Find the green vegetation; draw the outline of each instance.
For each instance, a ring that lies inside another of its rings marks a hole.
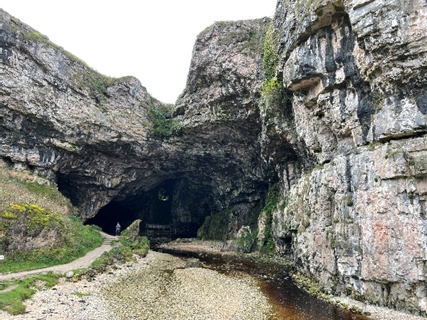
[[[96,92],[101,94],[105,93],[107,87],[119,79],[109,77],[102,74],[93,69],[85,62],[66,50],[62,47],[56,44],[51,42],[48,37],[44,35],[33,29],[16,18],[12,17],[12,21],[16,23],[10,26],[13,32],[17,32],[19,30],[23,36],[25,40],[29,41],[38,42],[45,45],[53,47],[61,52],[71,60],[76,62],[85,67],[86,71],[79,74],[73,78],[76,83],[81,83],[85,85],[90,85]]]
[[[235,21],[215,21],[213,24],[207,27],[201,32],[198,34],[197,38],[199,38],[203,36],[208,33],[216,27],[224,27],[228,25],[235,24]]]
[[[277,207],[279,199],[279,191],[278,182],[270,186],[266,202],[264,207],[262,211],[266,214],[265,228],[264,233],[264,238],[262,246],[259,249],[261,254],[273,254],[275,250],[275,246],[273,238],[272,230],[273,214]]]
[[[260,106],[261,110],[264,110],[264,120],[267,126],[274,125],[276,128],[278,123],[287,125],[281,129],[292,133],[295,129],[295,118],[291,101],[291,97],[288,93],[281,81],[280,81],[275,77],[264,83],[261,93],[262,98]],[[280,133],[277,130],[276,133]],[[270,133],[274,135],[274,132]]]
[[[288,101],[288,98],[287,93],[282,83],[275,78],[271,78],[271,79],[263,84],[262,92],[261,92],[265,102],[266,106],[286,106]]]
[[[383,145],[381,142],[377,141],[372,141],[374,142],[370,142],[367,148],[369,152],[370,151],[373,151],[377,149],[379,147]]]
[[[0,227],[2,231],[2,235],[0,238],[0,247],[3,251],[6,247],[6,241],[11,230],[14,230],[14,237],[29,237],[33,238],[40,237],[41,241],[50,241],[44,247],[26,251],[22,250],[15,250],[1,253],[5,255],[5,259],[0,265],[0,272],[15,272],[40,268],[54,265],[67,263],[76,259],[84,255],[89,251],[101,245],[103,241],[97,229],[92,226],[84,226],[78,217],[71,215],[64,216],[45,210],[34,204],[23,204],[14,204],[6,210],[0,217]],[[47,238],[49,233],[54,238]],[[9,218],[10,215],[16,216],[16,218]]]
[[[220,213],[209,216],[206,217],[204,223],[199,229],[197,233],[197,238],[204,240],[224,240],[226,239],[229,222],[229,213],[226,211]]]
[[[27,40],[34,41],[42,41],[49,42],[49,41],[48,37],[34,30],[32,31],[24,34],[24,38]]]
[[[257,49],[262,50],[262,40],[261,36],[253,26],[253,29],[248,32],[248,27],[243,27],[236,30],[226,33],[226,35],[222,37],[218,40],[218,44],[224,46],[230,45],[232,43],[236,43],[240,42],[243,44],[243,48],[253,51],[257,51]]]
[[[332,293],[335,291],[340,279],[336,278],[332,279],[333,285],[329,289],[323,288],[317,283],[301,273],[297,272],[292,274],[293,281],[301,288],[312,295],[320,299],[329,303],[334,304],[351,312],[363,315],[370,316],[370,312],[366,312],[361,308],[359,306],[341,302],[339,298],[333,296]],[[363,300],[357,292],[352,292],[352,296],[357,300]]]
[[[25,313],[26,309],[25,305],[23,303],[24,299],[29,299],[36,291],[36,289],[40,289],[40,282],[42,282],[44,287],[50,288],[56,284],[60,276],[50,273],[40,274],[39,275],[21,280],[15,280],[3,282],[1,289],[17,286],[12,290],[4,292],[0,292],[0,309],[5,311],[13,315],[21,314]]]
[[[236,239],[237,250],[240,252],[246,253],[250,253],[252,250],[255,243],[255,239],[250,228],[251,227],[246,227],[239,232],[243,233],[240,237]]]
[[[37,289],[41,289],[40,285],[49,288],[56,284],[61,275],[51,273],[48,273],[21,280],[13,280],[0,283],[0,291],[11,287],[11,291],[0,292],[0,309],[8,312],[13,315],[25,313],[25,306],[22,301],[30,298],[35,293]],[[118,261],[130,261],[134,259],[133,254],[144,256],[148,253],[149,247],[149,240],[145,237],[136,237],[136,241],[129,233],[128,235],[125,230],[120,238],[121,246],[115,248],[105,253],[93,263],[92,268],[99,272],[105,271],[107,266],[113,265]],[[90,273],[90,270],[75,270],[76,275],[71,281],[77,281],[83,275]],[[74,224],[79,225],[77,230],[73,230],[76,232],[81,232],[80,228],[84,227],[78,219],[75,217],[71,219]],[[91,295],[78,292],[73,292],[74,295],[81,297]],[[78,235],[88,239],[84,231]],[[79,246],[78,242],[75,246]]]
[[[92,267],[97,267],[104,268],[112,265],[116,263],[116,261],[126,261],[126,262],[134,260],[133,254],[137,254],[141,257],[145,257],[149,251],[150,245],[148,238],[144,236],[140,236],[136,237],[136,240],[129,234],[125,230],[120,237],[120,241],[121,245],[113,248],[111,251],[105,252],[97,259],[92,263]]]
[[[35,204],[30,204],[25,203],[21,204],[15,204],[9,207],[0,218],[6,218],[7,220],[11,220],[10,216],[14,216],[13,220],[18,220],[18,218],[23,218],[25,225],[26,233],[25,231],[26,236],[33,237],[37,236],[44,228],[52,228],[56,229],[60,232],[63,232],[65,227],[64,221],[61,215],[53,212],[50,212],[41,208]],[[4,230],[12,224],[10,222],[6,222],[1,219],[1,228]]]
[[[102,244],[103,240],[99,233],[99,227],[83,225],[81,219],[68,213],[75,210],[66,198],[60,194],[55,186],[49,186],[47,181],[33,175],[31,171],[16,172],[12,170],[0,169],[0,253],[6,257],[0,264],[0,273],[15,272],[40,268],[69,262],[84,255],[90,250]],[[30,297],[41,287],[51,287],[56,284],[60,275],[48,273],[21,280],[4,281],[0,283],[0,301],[0,309],[13,314],[20,314],[25,313],[25,307],[22,302]],[[106,256],[118,257],[128,260],[132,259],[132,254],[146,255],[149,248],[148,238],[139,237],[134,241],[124,232],[120,240],[123,246],[115,248]],[[15,240],[18,236],[27,239],[37,239],[38,244],[47,240],[47,245],[26,251],[22,250],[10,250],[11,239]],[[94,270],[80,270],[76,273],[89,277]],[[43,185],[32,182],[37,180],[47,184]],[[78,275],[72,278],[72,282],[80,279]],[[76,291],[75,295],[82,296]],[[100,267],[100,271],[107,270]],[[13,239],[10,235],[13,230]]]
[[[279,39],[276,31],[273,25],[273,21],[271,21],[268,27],[267,32],[265,37],[264,46],[263,65],[265,82],[268,82],[275,77],[276,69],[278,65],[279,61],[279,57],[277,53],[278,43]]]
[[[167,137],[177,132],[180,127],[180,123],[176,119],[172,118],[173,105],[169,104],[161,104],[157,107],[151,105],[148,110],[148,114],[153,124],[152,131],[156,134],[162,137]]]
[[[260,26],[259,19],[252,19],[254,20],[234,21],[217,21],[213,24],[204,29],[196,38],[200,38],[206,35],[214,29],[218,29],[221,30],[221,34],[226,34],[218,39],[218,44],[223,46],[233,43],[241,42],[243,45],[243,49],[247,49],[251,51],[255,51],[262,50],[263,32],[259,32],[256,28]],[[242,25],[236,29],[237,23],[239,23]],[[228,30],[234,30],[226,32],[228,26]]]
[[[72,292],[72,294],[78,296],[76,297],[81,297],[90,296],[91,294],[82,293],[78,292]]]
[[[5,259],[0,265],[0,272],[14,272],[35,269],[48,266],[65,263],[82,256],[90,250],[102,244],[102,239],[97,229],[91,226],[84,226],[79,218],[68,213],[76,210],[70,203],[57,189],[55,185],[49,185],[48,181],[40,177],[35,176],[31,171],[18,171],[0,169],[0,184],[1,188],[0,205],[0,254],[5,255]],[[13,238],[20,237],[30,240],[39,239],[39,243],[26,251],[21,247],[11,246],[13,232]],[[40,246],[43,241],[47,243]]]
[[[0,215],[4,213],[8,207],[14,204],[21,203],[31,203],[36,204],[40,207],[48,211],[64,214],[69,213],[73,208],[69,200],[62,195],[55,186],[49,185],[48,181],[36,176],[32,173],[24,171],[22,172],[18,172],[10,170],[0,169],[0,184],[1,188],[0,205]],[[39,183],[32,182],[38,179]]]
[[[106,77],[104,76],[95,75],[87,72],[86,76],[88,77],[90,85],[91,85],[93,89],[95,89],[98,93],[103,94],[106,92],[106,88],[107,88],[109,84],[113,83],[115,79]]]
[[[244,48],[249,49],[249,50],[258,52],[258,50],[262,50],[262,39],[261,34],[256,31],[257,30],[251,30],[253,31],[249,31],[249,37],[248,41],[244,44]]]
[[[242,29],[238,29],[231,32],[229,32],[224,36],[220,38],[219,37],[218,44],[221,45],[230,45],[232,41],[236,41],[239,42],[245,40],[243,39],[247,40],[248,35],[246,30]]]
[[[116,263],[116,261],[132,261],[133,259],[132,253],[130,248],[126,246],[118,246],[107,252],[104,252],[100,257],[95,260],[92,264],[93,267],[99,267],[99,266],[103,267],[110,266]]]
[[[353,196],[351,195],[349,195],[345,197],[346,203],[346,205],[350,207],[353,206],[354,202],[353,204]]]
[[[142,257],[146,256],[148,252],[150,247],[150,243],[147,237],[143,236],[133,236],[125,230],[121,235],[120,237],[120,241],[122,245],[122,247],[126,247],[130,248],[131,252],[138,255]]]
[[[281,80],[276,76],[276,72],[279,62],[278,46],[279,42],[278,32],[274,27],[272,20],[268,27],[264,42],[263,66],[264,74],[264,84],[261,92],[262,96],[262,106],[266,111],[267,114],[266,119],[279,117],[293,127],[293,114],[292,107],[288,105],[289,99],[288,94]]]

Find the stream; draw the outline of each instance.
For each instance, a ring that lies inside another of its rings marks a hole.
[[[222,255],[217,253],[207,253],[191,252],[173,249],[161,249],[162,252],[185,258],[197,258],[204,263],[207,268],[226,274],[233,271],[237,271],[245,273],[258,279],[262,291],[268,298],[275,314],[268,320],[372,320],[371,318],[350,312],[346,310],[316,298],[295,285],[288,274],[283,271],[283,267],[277,265],[263,264],[258,263],[251,260],[235,256]]]

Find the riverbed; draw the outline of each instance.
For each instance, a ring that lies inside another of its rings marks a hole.
[[[182,255],[177,256],[151,250],[145,258],[139,258],[136,262],[122,264],[106,273],[97,276],[91,281],[85,280],[70,282],[63,280],[51,289],[42,288],[27,303],[27,314],[12,317],[4,312],[0,312],[0,319],[15,320],[115,320],[126,319],[181,320],[198,319],[208,320],[227,319],[303,320],[317,319],[367,319],[321,301],[309,295],[295,286],[286,274],[279,269],[271,269],[243,262],[242,257],[234,257],[226,254],[223,261],[218,255],[220,243],[203,243],[203,253],[199,252],[200,243],[184,243],[181,248],[191,245],[190,251],[195,252],[202,264],[193,261],[189,264],[189,258]],[[370,318],[381,320],[417,320],[426,319],[388,309],[365,305],[363,309],[372,313]]]
[[[400,311],[365,303],[346,297],[333,297],[334,304],[324,302],[312,296],[295,285],[288,275],[284,266],[276,263],[260,263],[245,255],[226,252],[222,252],[223,243],[216,241],[202,241],[195,239],[179,239],[175,241],[166,243],[160,247],[162,251],[189,257],[197,256],[212,268],[224,273],[228,270],[240,270],[255,277],[260,280],[259,285],[264,293],[268,298],[273,311],[268,320],[350,320],[423,320],[427,318]],[[346,308],[355,307],[364,314],[369,314],[369,317],[348,311],[339,306],[345,306]]]
[[[196,241],[189,242],[176,242],[162,246],[162,251],[167,253],[186,258],[199,258],[207,268],[217,271],[225,275],[231,275],[236,272],[240,272],[247,277],[252,277],[257,280],[257,285],[266,297],[271,308],[271,312],[268,316],[268,320],[281,320],[285,319],[300,320],[371,320],[371,318],[352,312],[333,304],[321,300],[309,294],[295,285],[290,276],[282,265],[270,262],[270,263],[257,261],[242,254],[223,253],[218,250],[218,245],[211,241],[210,246],[211,250],[206,250],[208,243],[204,243]]]

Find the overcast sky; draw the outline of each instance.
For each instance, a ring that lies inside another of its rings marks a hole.
[[[253,19],[267,16],[273,17],[277,0],[107,0],[0,0],[1,8],[48,37],[53,42],[70,52],[104,75],[115,77],[131,75],[137,77],[152,96],[164,102],[173,103],[185,87],[193,46],[197,35],[216,21]]]

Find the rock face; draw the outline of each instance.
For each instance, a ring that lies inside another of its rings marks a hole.
[[[288,255],[305,275],[316,280],[328,291],[360,297],[378,304],[426,313],[427,305],[425,272],[427,257],[426,245],[427,157],[426,121],[427,49],[427,5],[425,1],[375,1],[278,1],[274,25],[279,42],[278,47],[280,62],[276,70],[276,77],[283,80],[284,87],[291,93],[295,133],[293,146],[305,145],[313,169],[301,168],[298,180],[283,172],[290,163],[286,162],[276,170],[281,177],[282,203],[273,215],[273,232],[278,250]]]
[[[231,215],[230,232],[249,221],[261,207],[266,187],[257,137],[261,129],[258,113],[259,90],[262,84],[262,50],[267,19],[233,23],[218,23],[203,32],[196,42],[193,62],[186,89],[178,102],[175,120],[167,113],[174,106],[166,106],[149,95],[136,78],[110,79],[92,70],[71,54],[51,43],[46,37],[1,10],[2,84],[0,88],[0,156],[14,168],[28,168],[57,182],[60,190],[71,199],[74,205],[82,209],[82,217],[86,220],[96,217],[98,223],[113,227],[119,219],[124,228],[137,218],[142,218],[145,222],[180,225],[187,224],[201,225],[206,216],[222,212]]]
[[[426,219],[427,197],[427,3],[423,0],[404,1],[396,0],[278,0],[274,19],[217,23],[200,33],[196,41],[186,87],[173,109],[152,98],[135,78],[109,79],[97,73],[32,29],[2,11],[1,56],[3,62],[0,92],[0,156],[13,168],[26,167],[57,182],[60,188],[82,211],[83,218],[96,223],[114,226],[116,220],[132,221],[140,217],[144,222],[172,225],[193,224],[203,238],[233,239],[242,229],[251,237],[258,233],[260,245],[268,237],[277,254],[285,255],[294,262],[297,269],[329,292],[348,295],[379,304],[427,314],[427,240]],[[275,194],[271,192],[263,212],[268,186],[274,185]]]

